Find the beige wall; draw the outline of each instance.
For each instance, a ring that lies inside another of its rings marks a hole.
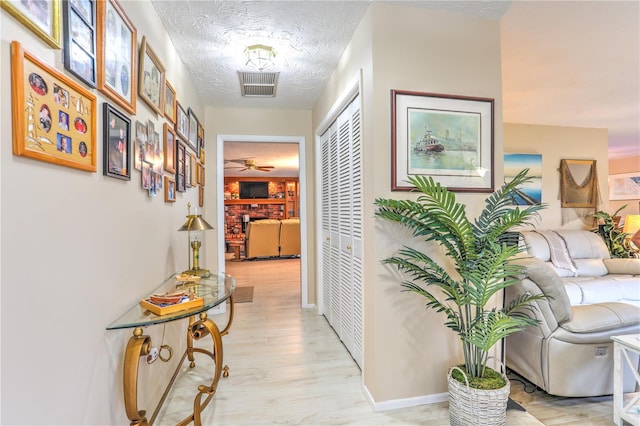
[[[52,49],[3,10],[0,14],[0,110],[2,148],[0,155],[1,197],[1,226],[2,402],[2,424],[128,424],[122,403],[122,356],[131,330],[106,332],[105,327],[170,274],[187,266],[186,235],[176,232],[185,220],[187,201],[197,206],[197,190],[177,194],[176,204],[164,203],[162,193],[151,199],[140,186],[140,172],[132,170],[130,183],[102,175],[102,103],[108,100],[94,89],[97,96],[97,173],[90,173],[12,155],[10,60],[10,41],[17,40],[47,63],[63,70],[61,51]],[[138,43],[144,35],[167,70],[167,77],[175,88],[181,103],[194,109],[199,117],[204,117],[204,111],[190,78],[161,25],[150,1],[120,2],[138,30]],[[140,405],[150,409],[161,393],[177,356],[169,363],[142,364]],[[175,355],[184,351],[183,323],[167,326],[165,341],[173,346]],[[166,120],[158,116],[138,98],[135,120],[153,120],[157,131]],[[154,345],[159,345],[163,330],[161,326],[146,328]],[[212,220],[206,210],[205,219]]]
[[[444,317],[425,311],[423,299],[401,292],[395,272],[381,265],[381,261],[412,239],[404,230],[394,228],[374,218],[373,202],[376,197],[413,198],[408,192],[390,192],[390,89],[396,89],[495,98],[495,153],[502,153],[502,135],[499,25],[497,21],[468,18],[437,12],[373,3],[355,34],[349,51],[343,58],[314,110],[314,127],[326,115],[338,94],[344,92],[358,69],[362,69],[363,80],[364,212],[365,230],[364,245],[365,327],[364,384],[374,401],[379,402],[415,397],[425,397],[426,402],[431,394],[442,399],[446,390],[446,371],[451,364],[461,360],[459,345],[451,333],[443,327]],[[470,215],[478,215],[486,194],[459,194],[459,200],[467,204]],[[500,154],[495,161],[496,183],[502,180],[502,158]]]
[[[596,160],[600,195],[598,210],[608,211],[609,207],[608,194],[608,184],[609,164],[607,159],[608,151],[608,133],[606,129],[564,127],[522,124],[504,123],[504,153],[542,154],[542,181],[543,185],[542,200],[549,207],[541,212],[541,219],[539,226],[546,229],[592,229],[594,223],[592,219],[582,217],[593,212],[586,209],[560,208],[560,179],[558,171],[561,159]]]
[[[640,172],[640,154],[639,156],[614,159],[609,159],[609,175],[636,172]],[[640,214],[640,200],[637,199],[633,200],[609,200],[609,213],[613,214],[617,210],[626,205],[624,209],[620,211],[619,215],[625,216],[631,214]]]

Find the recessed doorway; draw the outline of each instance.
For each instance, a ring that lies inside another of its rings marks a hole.
[[[227,269],[227,262],[234,262],[232,270],[241,269],[245,253],[243,238],[244,232],[249,221],[262,218],[279,219],[298,217],[300,221],[300,271],[299,275],[300,289],[300,303],[302,307],[309,307],[308,297],[306,248],[307,244],[306,225],[306,180],[304,160],[305,137],[219,135],[217,139],[218,215],[218,226],[225,231],[218,234],[218,264]],[[264,182],[268,184],[269,190],[268,200],[263,199],[264,185],[259,183],[254,185],[250,182]],[[244,199],[240,199],[239,181],[249,183],[243,185]],[[272,262],[272,260],[256,260],[251,262]],[[225,185],[225,176],[228,182],[233,181],[232,185]],[[255,203],[249,197],[258,197]],[[240,258],[241,262],[236,262],[236,255]]]

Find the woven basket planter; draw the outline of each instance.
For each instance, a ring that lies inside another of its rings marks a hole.
[[[506,414],[507,404],[510,392],[510,383],[507,378],[503,376],[506,382],[505,386],[499,389],[493,390],[487,390],[470,388],[467,384],[461,383],[452,377],[452,371],[459,367],[452,367],[448,373],[449,408],[450,418],[450,424],[453,426],[489,425],[494,426],[504,426],[506,423]]]

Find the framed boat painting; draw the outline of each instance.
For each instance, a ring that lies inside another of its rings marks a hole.
[[[494,186],[494,99],[396,90],[391,90],[392,179],[391,186],[392,191],[409,191],[415,188],[409,182],[410,176],[429,176],[453,192],[493,192]]]
[[[98,41],[97,45],[98,55],[98,89],[129,114],[136,114],[136,89],[137,79],[136,68],[137,30],[116,0],[97,1]]]

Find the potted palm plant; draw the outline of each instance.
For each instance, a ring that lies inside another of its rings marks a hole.
[[[514,207],[511,202],[512,193],[520,186],[530,180],[527,168],[487,198],[485,207],[474,223],[467,217],[465,205],[456,202],[454,194],[429,177],[416,176],[408,179],[421,194],[416,200],[376,199],[376,216],[398,223],[411,229],[414,236],[438,243],[454,262],[455,272],[449,271],[430,256],[407,245],[395,256],[382,260],[387,264],[393,265],[407,277],[401,284],[404,290],[416,293],[426,298],[426,307],[447,315],[445,325],[456,333],[462,343],[465,364],[452,367],[448,373],[450,419],[451,425],[492,424],[505,424],[506,408],[509,392],[509,381],[504,373],[500,374],[487,366],[490,349],[505,337],[538,322],[525,313],[529,303],[545,296],[524,295],[502,307],[490,307],[492,297],[514,283],[523,272],[524,267],[512,262],[522,248],[513,243],[513,229],[527,224],[545,205],[533,205],[522,208]]]

